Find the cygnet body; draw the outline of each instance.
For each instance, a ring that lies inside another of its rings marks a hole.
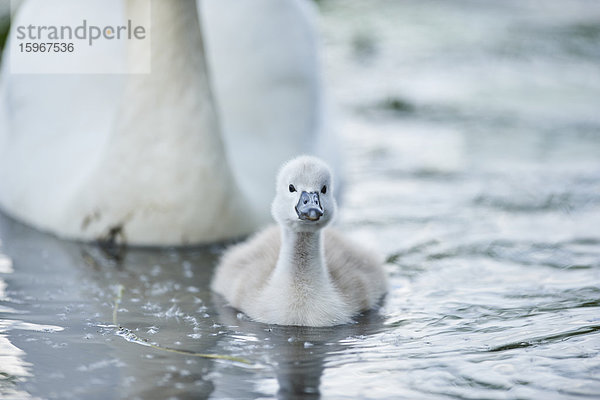
[[[272,205],[272,214],[279,226],[271,226],[253,236],[246,241],[231,248],[224,254],[213,278],[212,289],[223,296],[231,306],[242,311],[256,321],[281,325],[330,326],[351,322],[352,316],[375,307],[386,291],[387,281],[381,262],[378,257],[330,228],[324,229],[332,219],[336,210],[333,181],[329,167],[316,157],[302,156],[289,161],[281,168],[277,180],[276,195]]]

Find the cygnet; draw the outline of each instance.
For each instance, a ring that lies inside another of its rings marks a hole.
[[[329,167],[320,159],[309,156],[301,156],[288,162],[281,168],[276,181],[276,194],[271,208],[272,214],[278,225],[269,227],[227,250],[218,265],[212,283],[212,289],[223,296],[232,307],[242,311],[256,321],[281,325],[320,326],[332,326],[351,322],[353,316],[375,307],[387,291],[387,278],[380,259],[369,250],[350,240],[331,228],[324,229],[331,221],[336,211],[336,201],[334,197],[334,184]]]

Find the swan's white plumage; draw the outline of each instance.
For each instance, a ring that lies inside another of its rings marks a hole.
[[[288,77],[306,76],[294,87],[277,80],[270,82],[269,92],[283,88],[278,102],[288,106],[286,118],[291,118],[289,107],[299,106],[299,112],[288,125],[303,125],[306,129],[289,131],[273,117],[273,130],[266,115],[252,131],[233,133],[222,139],[207,78],[195,0],[152,1],[152,75],[20,75],[9,72],[8,51],[4,53],[0,90],[0,204],[4,211],[39,228],[70,238],[90,240],[105,236],[115,227],[122,227],[125,240],[131,244],[162,245],[209,242],[248,233],[268,218],[268,206],[255,195],[249,196],[248,190],[273,179],[277,165],[292,152],[309,151],[317,144],[318,129],[313,122],[320,109],[306,110],[307,90],[311,101],[318,98],[317,67],[311,63],[300,64]],[[100,23],[113,24],[123,21],[143,0],[69,0],[58,2],[27,0],[14,18],[13,27],[32,18],[53,18],[72,25],[81,24],[80,16],[69,12],[75,6],[82,7]],[[247,63],[268,65],[272,58],[257,53],[255,58],[224,68],[214,79],[240,79]],[[273,103],[263,99],[264,85],[247,83],[239,89],[266,111]],[[314,38],[310,32],[282,54],[291,59],[312,49]],[[226,113],[234,104],[226,103],[219,108],[223,124],[239,125],[235,113]],[[210,42],[222,43],[234,39],[215,28],[205,27]],[[211,9],[224,16],[236,2],[223,1]],[[97,55],[125,58],[125,46],[111,53]],[[309,17],[301,12],[294,25],[305,26]],[[280,1],[292,14],[296,0]],[[272,4],[262,10],[268,13],[281,7]],[[272,43],[282,40],[275,35],[270,38]],[[91,65],[98,60],[80,59]],[[258,79],[256,75],[248,74],[248,80]],[[283,72],[289,65],[279,66]]]
[[[129,243],[148,245],[213,241],[250,232],[255,225],[244,206],[243,196],[237,187],[225,158],[204,65],[200,29],[194,0],[182,0],[175,2],[152,1],[152,74],[131,74],[125,78],[99,75],[21,75],[3,71],[8,122],[0,179],[0,203],[8,212],[34,225],[71,238],[95,240],[117,229]],[[58,18],[71,24],[70,2],[48,2],[33,0],[25,3],[17,16],[16,24],[47,13],[62,13]],[[144,0],[128,0],[123,11],[121,2],[95,0],[86,4],[86,11],[102,13],[106,20],[127,15],[134,18]],[[95,62],[86,58],[80,62]]]
[[[75,26],[82,22],[54,4],[43,0],[31,0],[23,3],[12,22],[12,31],[3,55],[0,89],[0,205],[10,214],[44,229],[59,226],[65,222],[63,218],[68,201],[97,161],[106,142],[118,105],[115,100],[119,95],[123,80],[122,75],[17,74],[10,71],[10,47],[15,26],[45,19],[60,20]],[[110,21],[113,15],[123,19],[123,9],[120,0],[93,0],[88,3],[90,15],[95,15],[101,23]],[[79,2],[73,0],[63,2],[65,10]],[[87,58],[78,61],[92,65],[98,60]],[[108,55],[101,53],[93,53],[100,58]]]
[[[309,153],[325,157],[333,164],[334,170],[339,170],[339,161],[336,157],[335,133],[330,126],[326,110],[327,106],[321,81],[319,61],[319,45],[316,33],[316,11],[312,2],[304,0],[201,0],[202,24],[205,35],[207,61],[213,85],[213,90],[223,130],[227,150],[236,179],[255,207],[268,213],[263,206],[270,202],[274,194],[272,182],[281,163],[297,154]],[[258,163],[256,155],[264,152],[265,146],[278,157],[265,158]],[[242,140],[246,146],[236,146]]]
[[[387,279],[380,259],[370,251],[346,238],[334,229],[324,229],[322,236],[320,232],[330,219],[335,209],[335,200],[321,195],[325,221],[306,224],[298,219],[292,204],[298,199],[293,193],[285,193],[291,182],[299,192],[303,190],[318,191],[324,184],[328,186],[330,195],[333,189],[328,170],[324,170],[321,162],[311,157],[301,157],[285,165],[280,174],[277,185],[277,193],[272,207],[274,216],[280,226],[272,226],[256,234],[246,241],[227,250],[216,269],[211,288],[223,296],[231,306],[244,312],[257,321],[286,325],[327,326],[350,322],[352,316],[375,307],[387,289]]]

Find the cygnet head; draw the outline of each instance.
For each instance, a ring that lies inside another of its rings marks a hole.
[[[297,232],[314,232],[328,224],[331,220],[336,210],[336,202],[333,196],[333,181],[329,167],[318,158],[310,156],[300,156],[284,164],[279,173],[277,179],[276,195],[271,208],[273,217],[279,224]]]

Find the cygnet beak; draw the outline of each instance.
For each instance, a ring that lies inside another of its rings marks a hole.
[[[320,198],[318,192],[312,192],[308,193],[304,191],[300,194],[300,198],[295,208],[297,214],[299,219],[303,220],[314,221],[318,221],[323,214],[323,210],[320,203]]]

